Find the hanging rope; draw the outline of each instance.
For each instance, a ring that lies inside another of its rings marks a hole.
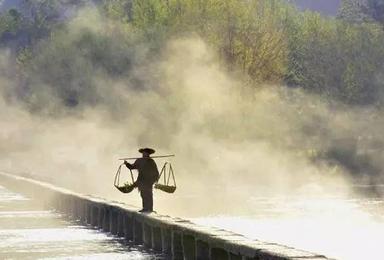
[[[124,163],[119,166],[115,176],[114,183],[114,185],[120,192],[125,193],[130,193],[135,187],[134,183],[135,183],[132,171],[133,170],[129,169],[131,177],[132,182],[131,184],[127,183],[122,186],[120,186],[120,181],[121,169],[124,164]]]
[[[161,190],[168,193],[174,193],[176,189],[176,183],[174,174],[173,169],[171,164],[166,162],[163,166],[160,173],[159,178],[160,181],[162,174],[163,176],[163,184],[159,183],[156,183],[154,187],[157,189]],[[172,175],[173,185],[170,185],[170,179]],[[167,174],[167,165],[169,165],[168,173],[168,177]]]
[[[174,193],[176,189],[176,182],[173,169],[171,164],[167,162],[165,162],[160,172],[159,176],[158,181],[161,180],[162,175],[163,177],[163,183],[159,183],[157,182],[154,187],[156,189],[169,193]],[[119,164],[114,180],[114,185],[120,192],[125,193],[129,193],[136,187],[132,171],[133,170],[129,169],[131,177],[132,183],[125,183],[124,185],[120,186],[120,181],[121,171],[124,164],[124,163],[120,165]],[[167,165],[169,165],[168,170],[167,172]],[[171,178],[172,176],[172,182],[174,183],[169,183],[171,182]]]

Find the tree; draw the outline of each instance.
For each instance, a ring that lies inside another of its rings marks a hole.
[[[373,20],[372,19],[368,14],[367,4],[366,4],[365,0],[343,0],[337,17],[348,22],[353,23],[360,23],[365,22]]]
[[[376,21],[384,25],[384,0],[367,0],[368,14]]]
[[[22,21],[22,15],[15,9],[10,9],[9,11],[4,14],[0,16],[0,35],[4,35],[2,34],[6,32],[11,33],[16,33],[19,29],[21,25]]]
[[[119,20],[125,22],[131,21],[132,19],[132,1],[130,0],[129,1],[125,0],[103,0],[103,6],[102,4],[103,9],[108,17],[114,19]]]
[[[339,13],[338,17],[349,22],[357,23],[368,22],[376,22],[384,25],[384,0],[343,0]]]

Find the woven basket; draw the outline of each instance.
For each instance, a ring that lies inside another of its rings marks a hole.
[[[171,186],[160,184],[156,183],[158,184],[155,184],[154,188],[155,186],[155,188],[168,193],[174,193],[176,189],[176,186]]]
[[[132,192],[135,187],[135,185],[133,184],[126,184],[123,186],[115,186],[120,192],[124,193],[128,193]]]

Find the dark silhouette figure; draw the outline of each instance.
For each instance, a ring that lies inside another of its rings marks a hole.
[[[158,180],[159,176],[159,172],[156,164],[154,160],[149,156],[155,152],[155,150],[148,148],[143,148],[138,151],[142,154],[142,158],[137,159],[132,165],[125,160],[124,163],[128,169],[138,169],[138,177],[134,185],[139,189],[142,200],[142,210],[139,212],[153,212],[153,184]]]

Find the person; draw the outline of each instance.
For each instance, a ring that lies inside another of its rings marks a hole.
[[[153,184],[156,183],[159,177],[159,172],[156,164],[154,160],[149,156],[155,152],[155,150],[151,148],[143,148],[138,150],[142,154],[142,158],[137,159],[132,165],[126,161],[124,161],[125,166],[130,169],[134,169],[138,170],[138,177],[134,185],[139,189],[142,200],[142,208],[139,212],[153,212]]]

